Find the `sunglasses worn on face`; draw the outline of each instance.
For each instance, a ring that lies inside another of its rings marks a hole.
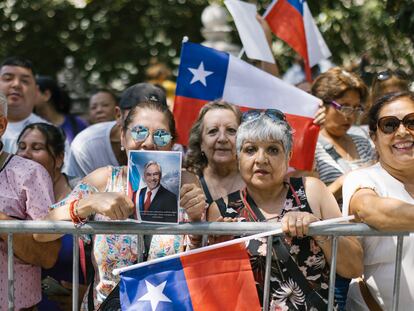
[[[242,122],[252,121],[257,119],[263,115],[263,114],[275,122],[278,121],[286,121],[286,118],[284,114],[280,110],[276,109],[267,109],[263,111],[259,110],[250,110],[242,114]]]
[[[342,105],[333,100],[328,103],[332,106],[338,111],[342,113],[342,114],[346,116],[350,116],[353,114],[357,114],[355,115],[360,116],[363,112],[363,108],[361,107],[357,107],[355,108],[347,106]]]
[[[386,116],[379,119],[377,125],[378,123],[378,128],[385,134],[391,134],[397,131],[400,126],[401,122],[403,124],[405,128],[411,131],[414,131],[414,113],[411,113],[407,115],[401,120],[394,116]]]
[[[167,145],[171,140],[172,138],[171,134],[167,131],[163,129],[156,129],[152,134],[153,140],[155,145],[159,147],[163,147]],[[148,128],[141,125],[137,125],[132,128],[129,128],[131,132],[132,139],[136,142],[141,142],[145,141],[148,136],[149,136],[150,132]]]

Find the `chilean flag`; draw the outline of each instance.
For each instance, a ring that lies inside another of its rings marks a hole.
[[[313,96],[229,54],[186,41],[182,47],[174,109],[174,114],[177,126],[178,138],[179,143],[186,145],[191,127],[197,117],[202,106],[209,101],[220,99],[236,105],[243,109],[261,109],[276,108],[285,113],[288,121],[295,131],[294,137],[293,156],[289,165],[300,170],[312,170],[314,154],[318,135],[319,127],[313,124],[313,118],[318,108],[320,100]]]
[[[268,8],[264,16],[274,34],[293,48],[304,60],[307,79],[311,82],[311,73],[310,68],[315,65],[321,60],[330,57],[331,53],[328,48],[313,19],[309,8],[305,0],[275,0]]]
[[[222,310],[233,311],[260,311],[261,309],[249,258],[244,243],[239,243],[205,251],[201,249],[170,256],[170,259],[161,258],[150,262],[141,263],[121,270],[120,297],[122,310],[127,311],[137,310],[148,311],[178,310],[183,311],[217,311]]]

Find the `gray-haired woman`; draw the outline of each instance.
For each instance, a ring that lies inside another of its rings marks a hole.
[[[240,173],[246,185],[236,196],[225,198],[225,209],[213,203],[208,212],[208,221],[231,221],[242,218],[247,221],[281,222],[286,236],[280,240],[276,254],[281,247],[289,251],[292,265],[299,274],[292,270],[292,266],[273,258],[272,265],[270,305],[272,310],[310,310],[312,306],[316,310],[326,309],[326,300],[328,296],[329,263],[331,255],[331,245],[327,237],[315,236],[307,236],[309,224],[318,220],[342,216],[333,196],[321,181],[312,177],[296,178],[287,178],[286,176],[292,145],[292,131],[282,112],[275,110],[257,111],[253,110],[244,114],[237,135],[236,144]],[[362,253],[360,244],[353,238],[342,236],[339,240],[337,267],[337,273],[346,277],[356,276],[362,274]],[[251,240],[248,246],[259,294],[264,290],[264,257],[266,250],[265,241]]]

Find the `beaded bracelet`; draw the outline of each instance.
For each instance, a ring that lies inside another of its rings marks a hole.
[[[76,225],[80,226],[86,223],[86,219],[88,218],[80,218],[77,209],[79,201],[77,198],[70,203],[69,210],[70,215],[72,222]]]

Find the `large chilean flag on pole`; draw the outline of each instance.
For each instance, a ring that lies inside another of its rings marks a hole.
[[[187,311],[216,311],[220,310],[233,311],[260,311],[261,309],[249,258],[244,243],[238,243],[225,246],[215,245],[154,260],[119,269],[121,277],[120,286],[120,296],[122,311],[129,311],[137,310],[144,311],[164,311],[168,310]]]
[[[318,108],[320,100],[313,96],[227,53],[185,41],[182,47],[174,109],[174,114],[177,126],[178,142],[186,145],[191,127],[198,115],[199,111],[204,104],[209,101],[220,99],[236,105],[243,109],[261,109],[276,108],[285,113],[288,121],[295,131],[294,138],[293,154],[290,164],[294,168],[302,170],[311,170],[312,168],[319,127],[313,124],[313,118]]]
[[[309,8],[305,0],[274,0],[269,6],[264,15],[265,18],[274,34],[289,45],[304,59],[305,65],[305,70],[308,80],[311,81],[311,73],[310,68],[315,65],[321,60],[326,59],[332,55],[317,27],[314,21]]]

